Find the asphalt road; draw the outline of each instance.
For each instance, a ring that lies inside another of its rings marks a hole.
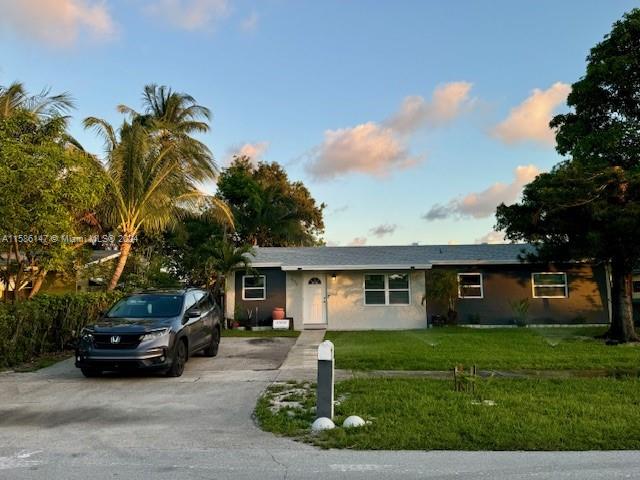
[[[640,479],[640,452],[527,453],[523,452],[396,452],[324,451],[260,431],[254,424],[251,415],[257,397],[264,388],[281,374],[277,368],[283,360],[293,339],[268,339],[256,340],[224,338],[218,358],[193,357],[181,378],[171,379],[158,376],[136,376],[84,379],[69,360],[39,372],[0,375],[0,479],[78,480],[83,479],[307,479],[364,478],[491,479]]]

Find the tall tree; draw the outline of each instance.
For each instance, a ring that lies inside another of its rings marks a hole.
[[[522,201],[517,205],[497,207],[497,228],[505,230],[508,239],[529,241],[538,245],[541,258],[570,259],[588,259],[603,262],[610,266],[612,282],[612,317],[608,337],[622,341],[638,341],[638,336],[634,329],[632,310],[632,273],[640,264],[640,136],[640,10],[634,9],[613,25],[612,32],[593,48],[587,58],[586,74],[573,85],[567,103],[573,109],[568,113],[556,116],[550,124],[556,131],[557,151],[569,157],[548,173],[542,174],[524,189]]]
[[[256,168],[249,157],[235,157],[231,165],[221,174],[218,183],[218,196],[230,206],[234,217],[238,242],[262,246],[308,246],[321,244],[321,236],[324,231],[323,212],[324,204],[318,205],[302,182],[291,182],[286,173],[278,163],[259,163]]]
[[[145,88],[146,110],[140,114],[127,107],[119,108],[130,116],[118,130],[105,121],[94,117],[85,119],[85,128],[94,128],[105,140],[107,173],[112,200],[105,205],[105,217],[118,231],[120,238],[120,257],[108,286],[108,290],[114,290],[123,271],[137,234],[143,230],[151,233],[161,231],[172,225],[185,212],[206,211],[212,213],[223,221],[232,223],[230,212],[221,200],[204,195],[198,188],[198,183],[215,179],[216,169],[211,153],[203,144],[191,137],[191,132],[208,130],[208,124],[200,121],[202,117],[208,118],[208,110],[196,104],[190,96],[174,92],[163,87],[157,88],[153,86]],[[162,105],[171,105],[170,109],[162,110]]]
[[[25,112],[42,119],[55,118],[64,118],[64,114],[74,107],[74,103],[72,97],[67,93],[51,95],[49,89],[45,89],[37,94],[29,94],[23,84],[19,82],[15,82],[7,86],[0,86],[0,119],[5,119],[19,112],[25,113]]]
[[[18,109],[9,116],[0,119],[0,191],[4,193],[0,197],[0,250],[7,255],[3,273],[3,283],[14,290],[17,298],[21,297],[21,288],[31,282],[30,298],[37,293],[48,271],[52,270],[63,271],[68,270],[81,260],[82,237],[89,233],[86,221],[101,199],[104,191],[104,182],[101,165],[95,158],[66,143],[65,119],[57,117],[43,121],[30,111]]]

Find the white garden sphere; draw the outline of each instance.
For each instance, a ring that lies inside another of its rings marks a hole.
[[[335,428],[334,422],[330,419],[326,417],[321,417],[316,419],[313,423],[311,427],[313,432],[317,432],[331,429]]]
[[[365,425],[365,421],[360,417],[355,415],[353,415],[346,418],[343,423],[343,427],[345,428],[360,427]]]

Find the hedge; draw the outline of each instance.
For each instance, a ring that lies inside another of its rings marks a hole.
[[[124,294],[120,292],[99,292],[97,293],[73,293],[57,295],[49,294],[39,294],[31,300],[22,301],[14,304],[0,304],[0,367],[9,367],[32,359],[41,354],[62,352],[70,347],[83,327],[97,319],[99,312],[106,309]]]

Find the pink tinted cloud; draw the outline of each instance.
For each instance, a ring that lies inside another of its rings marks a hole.
[[[553,146],[555,142],[555,135],[549,124],[557,107],[564,103],[571,90],[570,85],[558,81],[546,90],[534,89],[530,96],[519,105],[513,108],[506,119],[493,128],[492,135],[506,144],[514,144],[529,141],[535,142],[545,146]]]
[[[217,22],[227,17],[230,13],[231,9],[228,0],[152,0],[146,6],[145,11],[149,14],[161,19],[173,27],[189,31],[208,30],[214,28]]]
[[[388,119],[380,123],[371,121],[351,127],[325,131],[323,142],[314,149],[310,159],[305,166],[306,171],[316,180],[329,180],[350,173],[358,173],[382,178],[390,176],[394,172],[414,167],[425,160],[426,155],[410,153],[408,145],[409,136],[422,126],[433,128],[441,126],[451,121],[461,113],[469,103],[469,92],[472,85],[467,82],[452,82],[437,87],[429,102],[418,96],[406,97],[397,112]]]
[[[114,22],[104,1],[86,0],[10,0],[2,2],[0,10],[0,24],[11,30],[16,34],[57,47],[67,47],[76,43],[81,35],[96,41],[102,41],[112,39],[116,34],[116,28]]]
[[[434,204],[429,211],[422,215],[423,219],[430,221],[444,219],[451,217],[460,218],[466,217],[479,218],[485,218],[494,214],[497,206],[501,203],[509,204],[515,202],[522,192],[522,188],[539,174],[540,170],[535,165],[517,166],[514,172],[514,180],[507,184],[498,181],[483,191],[470,193],[460,198],[455,198],[444,204]]]

